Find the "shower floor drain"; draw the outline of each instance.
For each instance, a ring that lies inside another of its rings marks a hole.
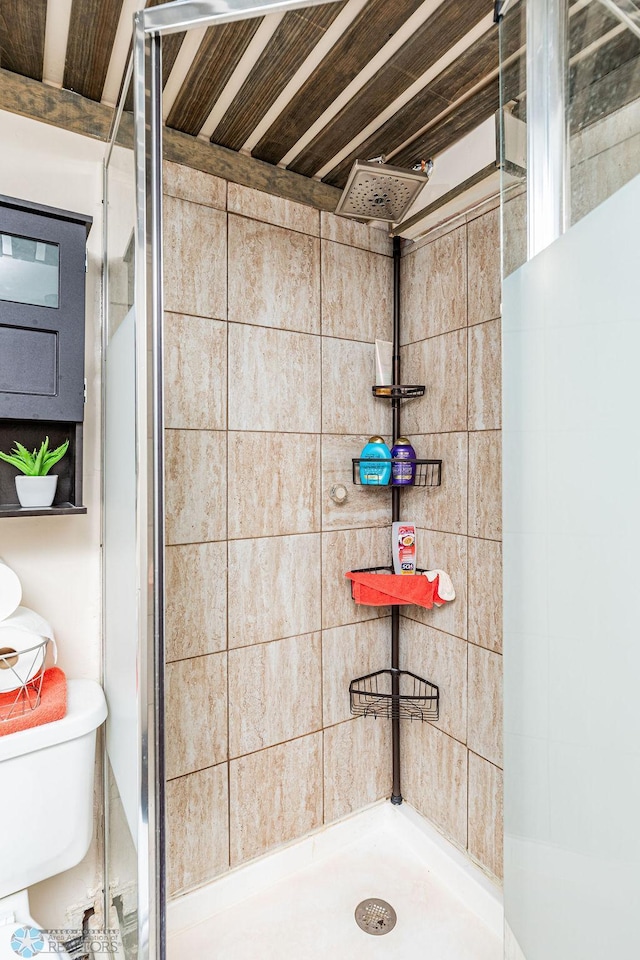
[[[376,936],[387,934],[395,927],[397,920],[396,912],[390,904],[380,899],[369,899],[361,902],[356,908],[355,913],[356,924],[365,932]]]

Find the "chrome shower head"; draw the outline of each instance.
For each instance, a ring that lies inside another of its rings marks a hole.
[[[348,180],[335,212],[337,215],[368,220],[382,220],[399,223],[421,190],[429,180],[429,173],[425,170],[414,171],[375,161],[362,162],[357,160],[351,169]]]

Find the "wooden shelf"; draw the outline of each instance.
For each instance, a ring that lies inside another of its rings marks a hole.
[[[48,516],[65,515],[86,514],[88,509],[84,506],[76,506],[68,502],[66,502],[47,507],[21,507],[17,504],[0,504],[0,518]]]
[[[51,421],[0,419],[0,449],[8,453],[17,439],[31,450],[39,447],[46,435],[49,439],[51,450],[70,440],[69,451],[55,466],[54,473],[59,476],[53,506],[49,508],[21,508],[17,500],[15,481],[19,471],[14,467],[0,461],[0,517],[29,517],[56,514],[64,515],[87,512],[87,508],[83,506],[82,472],[83,450],[83,424]]]

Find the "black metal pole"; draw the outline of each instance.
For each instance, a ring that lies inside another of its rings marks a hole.
[[[393,780],[391,802],[397,805],[402,803],[400,776],[400,730],[399,707],[399,631],[400,617],[399,606],[392,606],[391,621],[391,659],[392,681],[392,774]],[[401,241],[400,237],[394,237],[393,242],[393,383],[398,386],[401,382],[400,357],[400,273]],[[400,414],[401,402],[400,398],[392,398],[393,440],[394,445],[400,434]],[[400,520],[400,487],[392,487],[392,523]]]

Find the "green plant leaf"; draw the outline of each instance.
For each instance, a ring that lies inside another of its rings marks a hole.
[[[54,450],[46,453],[41,468],[41,473],[38,475],[45,476],[53,465],[57,463],[66,453],[69,445],[69,440],[66,440],[63,444]]]
[[[23,462],[25,466],[25,472],[29,475],[33,475],[33,469],[35,458],[35,450],[33,454],[25,448],[22,444],[15,440],[15,447],[13,451],[13,454],[20,458]]]
[[[66,453],[69,445],[68,439],[60,446],[54,450],[49,450],[49,438],[46,437],[39,449],[31,452],[16,440],[11,454],[0,453],[0,460],[7,462],[15,467],[27,476],[45,476],[53,465],[59,461]]]
[[[42,467],[43,467],[43,462],[48,449],[49,439],[47,435],[39,450],[36,455],[34,464],[33,473],[34,476],[40,476],[44,475]],[[36,452],[34,449],[34,455]]]
[[[24,474],[29,476],[29,469],[24,462],[19,456],[10,455],[0,452],[0,460],[4,461],[14,466]]]
[[[15,445],[12,454],[18,458],[23,464],[22,470],[28,477],[33,475],[34,456],[21,444],[17,441],[15,441]]]

